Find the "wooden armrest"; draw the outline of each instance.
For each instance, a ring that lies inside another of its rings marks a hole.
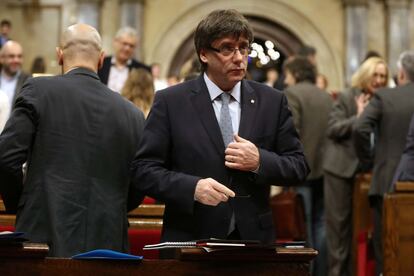
[[[414,182],[412,182],[400,181],[396,183],[395,190],[397,192],[414,192]]]

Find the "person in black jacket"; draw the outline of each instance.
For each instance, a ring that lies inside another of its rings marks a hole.
[[[133,55],[138,42],[138,38],[136,30],[130,27],[125,27],[120,29],[119,29],[114,38],[113,45],[115,51],[113,56],[108,56],[104,59],[102,68],[99,69],[98,74],[102,82],[107,85],[111,89],[119,93],[120,93],[131,69],[138,68],[143,68],[151,72],[150,67],[140,62],[133,58]]]
[[[130,183],[129,167],[138,146],[144,122],[144,117],[141,111],[128,101],[102,84],[96,72],[103,59],[100,36],[94,28],[85,24],[78,24],[69,27],[62,35],[62,41],[57,51],[59,64],[62,65],[63,75],[33,78],[26,82],[16,101],[14,110],[0,138],[0,192],[8,212],[16,213],[16,231],[24,232],[30,241],[49,244],[49,256],[68,257],[86,251],[97,249],[110,249],[124,252],[128,252],[128,229],[127,211],[136,207],[142,199]],[[22,166],[27,162],[27,173],[23,177]]]

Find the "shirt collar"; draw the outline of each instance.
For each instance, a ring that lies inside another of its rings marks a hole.
[[[18,71],[17,72],[13,77],[11,77],[7,75],[6,74],[3,69],[2,71],[1,69],[0,75],[2,79],[9,81],[18,80],[16,79],[20,76],[21,72],[20,70]]]
[[[214,82],[209,79],[206,73],[205,72],[203,76],[211,99],[211,101],[213,101],[223,93],[225,92],[219,88]],[[240,105],[241,93],[241,82],[240,81],[231,89],[230,94]]]
[[[111,64],[113,67],[116,63],[116,59],[115,56],[112,56],[111,60]],[[130,66],[132,63],[132,59],[128,59],[127,64],[126,62],[126,66]]]

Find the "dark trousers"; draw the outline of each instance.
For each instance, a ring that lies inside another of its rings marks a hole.
[[[374,225],[373,240],[374,253],[376,262],[375,268],[376,272],[375,275],[380,275],[383,270],[383,261],[382,238],[382,222],[383,200],[383,196],[370,196],[370,204],[373,210]]]
[[[325,204],[326,226],[326,231],[328,254],[328,275],[333,276],[348,276],[353,275],[352,270],[352,260],[351,256],[352,244],[352,222],[353,194],[355,179],[353,178],[342,178],[325,172],[325,183],[324,187],[325,191]]]
[[[323,178],[312,180],[308,180],[305,186],[296,187],[296,192],[302,196],[304,204],[306,225],[307,229],[307,238],[308,246],[315,248],[319,253],[313,262],[311,266],[312,275],[322,276],[327,275],[327,257],[326,238],[325,219],[324,196],[324,183]]]

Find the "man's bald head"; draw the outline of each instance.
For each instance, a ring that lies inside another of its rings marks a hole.
[[[89,25],[79,23],[81,24],[70,25],[63,33],[58,51],[59,63],[64,65],[64,72],[73,67],[85,67],[90,68],[96,71],[99,65],[101,57],[103,56],[101,38],[96,29]]]
[[[23,60],[23,51],[22,47],[19,43],[15,41],[9,40],[3,46],[0,52],[0,61],[2,65],[2,69],[6,74],[10,76],[14,76],[17,72],[21,70],[21,68]]]

